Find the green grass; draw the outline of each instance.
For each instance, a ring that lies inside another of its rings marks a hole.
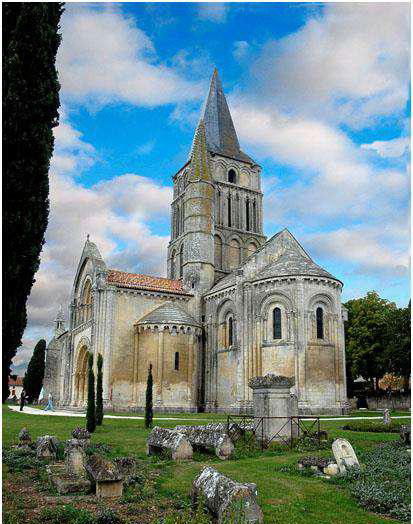
[[[194,478],[204,465],[212,465],[222,472],[239,481],[255,482],[258,488],[259,500],[264,513],[265,523],[322,524],[389,524],[397,521],[370,513],[358,506],[347,489],[317,478],[303,477],[293,472],[278,471],[281,466],[295,465],[299,456],[308,455],[308,452],[297,453],[286,450],[282,452],[267,451],[253,456],[223,462],[211,455],[197,453],[192,461],[181,463],[172,463],[158,488],[160,495],[164,496],[172,493],[187,498]],[[47,417],[16,413],[3,406],[3,445],[8,446],[17,442],[18,433],[23,426],[27,427],[33,439],[43,434],[52,434],[63,440],[69,438],[75,426],[84,424],[84,419],[68,417]],[[92,438],[92,443],[100,442],[111,445],[115,455],[132,455],[151,461],[145,458],[146,438],[149,432],[144,427],[142,420],[124,419],[104,419],[102,427],[98,427]],[[344,421],[321,421],[321,429],[327,430],[330,438],[343,437],[349,440],[357,452],[370,449],[382,442],[398,440],[398,435],[387,433],[369,433],[346,431],[341,430]],[[171,417],[193,419],[203,423],[214,420],[226,420],[223,415],[203,414],[171,414]],[[155,421],[156,425],[167,427],[174,427],[182,421]],[[312,453],[322,456],[331,455],[331,449]]]

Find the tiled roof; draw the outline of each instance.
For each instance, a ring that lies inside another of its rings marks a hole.
[[[144,289],[154,291],[158,291],[178,294],[191,295],[183,289],[182,282],[178,280],[171,279],[140,274],[129,273],[111,269],[108,272],[107,279],[108,283],[121,287],[137,289]]]
[[[140,324],[146,324],[167,323],[191,325],[199,326],[198,322],[193,318],[184,310],[172,302],[166,302],[151,312],[146,315],[137,322]]]
[[[11,377],[9,377],[8,385],[11,386],[23,386],[23,378],[19,376],[15,379],[14,379]]]

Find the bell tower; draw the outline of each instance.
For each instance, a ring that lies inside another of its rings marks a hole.
[[[214,267],[214,277],[211,286],[221,278],[235,270],[256,250],[267,240],[262,231],[262,211],[261,168],[255,161],[241,150],[236,132],[218,73],[216,68],[212,76],[208,95],[203,107],[201,119],[195,135],[189,160],[174,177],[174,197],[171,208],[171,241],[168,248],[168,277],[173,278],[182,278],[184,274],[185,257],[188,227],[193,221],[188,215],[191,211],[187,191],[192,194],[194,186],[189,184],[194,172],[194,162],[204,157],[199,148],[201,142],[206,150],[204,159],[201,163],[206,169],[213,192],[208,197],[213,199],[212,205],[203,200],[203,217],[210,213],[211,226],[208,230],[208,249],[211,249],[209,263]],[[205,221],[200,229],[204,231]],[[212,236],[212,247],[209,244]]]

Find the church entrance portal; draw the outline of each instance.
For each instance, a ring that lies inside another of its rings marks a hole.
[[[86,403],[87,397],[88,373],[88,349],[85,345],[80,348],[78,355],[76,369],[75,374],[74,389],[75,393],[74,400],[74,404],[77,406],[82,406]]]

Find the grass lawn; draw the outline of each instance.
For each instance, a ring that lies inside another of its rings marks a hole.
[[[301,476],[294,471],[286,472],[279,471],[280,467],[296,464],[298,457],[311,454],[330,456],[331,450],[314,452],[266,451],[253,457],[247,456],[224,462],[211,455],[195,453],[193,461],[182,463],[167,462],[157,485],[156,499],[162,500],[179,497],[187,500],[192,481],[203,466],[212,465],[222,472],[239,481],[256,482],[258,489],[258,499],[264,513],[264,523],[297,524],[389,524],[397,521],[370,513],[359,507],[345,488],[332,484],[327,480]],[[144,460],[149,467],[156,468],[160,465],[145,456],[146,439],[148,432],[143,426],[143,421],[123,419],[105,419],[102,427],[98,427],[92,438],[92,443],[100,442],[111,445],[113,455],[133,455]],[[40,435],[51,434],[62,440],[70,438],[71,430],[77,425],[84,425],[84,420],[79,418],[38,416],[16,413],[3,406],[3,445],[8,446],[17,443],[17,436],[22,427],[27,427],[33,439]],[[344,431],[340,429],[344,421],[321,421],[321,428],[328,431],[330,437],[343,437],[348,439],[355,449],[356,453],[376,446],[380,443],[399,439],[398,434]],[[184,419],[199,420],[200,424],[215,420],[225,420],[225,416],[209,414],[185,414]],[[171,427],[183,423],[180,421],[155,421],[156,425]],[[156,522],[156,520],[131,520],[131,522]],[[4,489],[7,498],[7,474]],[[171,417],[183,416],[171,413]],[[378,412],[370,412],[374,417]]]

